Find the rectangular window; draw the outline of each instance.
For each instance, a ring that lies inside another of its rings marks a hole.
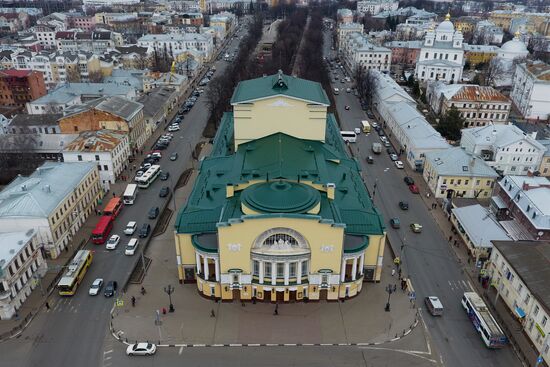
[[[548,320],[548,319],[545,315],[542,319],[541,324],[542,326],[546,326],[546,324]]]
[[[535,306],[534,313],[533,311],[534,316],[537,316],[539,311],[539,306],[537,306],[539,305]]]
[[[296,277],[296,273],[297,263],[295,262],[291,262],[289,265],[289,277],[292,278]]]
[[[277,277],[279,278],[283,278],[284,276],[284,270],[285,264],[283,263],[277,263]]]
[[[304,276],[308,274],[308,261],[303,261],[302,264],[302,276]]]
[[[95,160],[97,161],[101,160],[100,159],[99,155],[95,155]]]
[[[264,265],[264,276],[267,277],[271,277],[272,271],[272,263],[268,262],[265,262]]]
[[[253,275],[258,276],[259,276],[259,261],[255,260],[253,262]]]

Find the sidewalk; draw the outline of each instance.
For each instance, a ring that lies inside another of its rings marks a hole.
[[[207,344],[260,344],[287,343],[318,344],[381,343],[405,336],[417,325],[417,313],[406,292],[401,291],[397,275],[392,277],[393,258],[388,246],[384,258],[383,283],[363,283],[363,290],[358,296],[343,302],[319,302],[279,304],[277,317],[273,314],[275,305],[270,303],[220,303],[201,297],[198,293],[195,284],[178,284],[172,230],[153,239],[156,243],[148,248],[146,256],[153,260],[143,284],[147,292],[144,296],[140,294],[141,285],[130,285],[126,294],[122,294],[123,306],[113,309],[112,333],[126,341],[149,340],[161,344]],[[195,170],[187,185],[176,191],[176,201],[182,205],[186,201],[197,174]],[[169,307],[169,299],[163,288],[170,284],[176,288],[171,297],[176,312],[163,315],[161,309]],[[389,284],[396,284],[398,291],[390,296],[391,312],[384,311],[388,295],[384,288]],[[131,296],[136,297],[136,307],[131,306]],[[211,146],[207,145],[201,154],[207,154]],[[169,225],[173,225],[176,215],[172,217]],[[159,322],[155,322],[159,310]],[[210,316],[213,310],[215,317]]]
[[[479,294],[484,296],[486,302],[493,312],[492,313],[503,328],[510,339],[511,345],[519,359],[529,365],[536,361],[537,355],[528,337],[523,333],[521,324],[512,315],[507,307],[500,298],[495,306],[494,302],[496,293],[492,287],[488,290],[483,288],[478,280],[479,271],[475,265],[475,260],[471,259],[466,246],[458,235],[454,233],[449,216],[443,211],[441,202],[431,197],[427,197],[426,193],[431,192],[421,174],[413,170],[406,163],[404,163],[406,175],[412,177],[419,189],[421,198],[425,204],[443,234],[443,238],[447,239],[454,255],[462,270],[470,279],[475,291]],[[393,137],[389,137],[393,147],[399,146],[395,142]],[[432,203],[437,203],[437,209],[431,209]],[[458,246],[453,246],[455,239]]]

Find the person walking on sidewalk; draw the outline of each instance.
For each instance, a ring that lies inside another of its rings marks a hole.
[[[135,307],[136,298],[133,296],[131,298],[132,307]]]
[[[211,309],[211,312],[210,317],[215,317],[215,313],[213,309]]]
[[[48,311],[50,308],[50,306],[48,302],[47,303],[46,301],[45,306]]]

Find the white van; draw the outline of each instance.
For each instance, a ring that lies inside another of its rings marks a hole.
[[[438,297],[432,296],[427,296],[429,297],[425,297],[425,301],[426,307],[432,316],[441,316],[443,313],[443,306]]]
[[[126,246],[125,251],[125,255],[129,255],[130,256],[134,255],[137,248],[139,244],[139,240],[136,238],[135,238],[130,239],[130,240]]]
[[[334,88],[334,93],[335,95],[339,95],[339,89],[338,88]]]

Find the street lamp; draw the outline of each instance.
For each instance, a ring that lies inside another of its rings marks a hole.
[[[377,177],[373,186],[372,202],[373,201],[374,201],[375,196],[376,192],[377,185],[378,181]]]
[[[172,303],[171,299],[171,295],[174,291],[174,287],[171,285],[166,286],[168,287],[164,287],[165,294],[166,293],[167,293],[169,297],[169,312],[174,312],[175,310],[175,309]]]
[[[390,311],[390,301],[391,295],[393,292],[393,286],[390,284],[388,284],[385,289],[388,294],[388,298],[387,302],[385,306],[385,311],[388,312]]]

